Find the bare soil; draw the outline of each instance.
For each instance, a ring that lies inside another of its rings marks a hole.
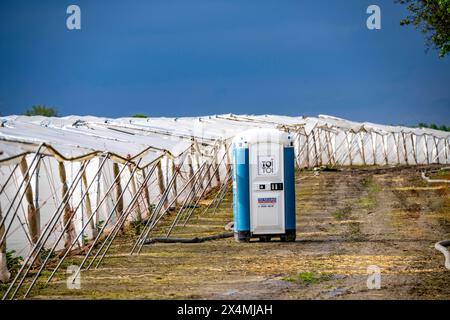
[[[153,299],[338,299],[450,299],[450,271],[444,268],[444,256],[434,248],[435,242],[450,238],[450,191],[448,183],[428,185],[421,178],[418,166],[397,168],[371,168],[345,169],[336,172],[323,171],[317,176],[311,171],[300,171],[297,176],[297,241],[293,243],[265,242],[237,243],[231,238],[201,243],[185,244],[178,243],[168,244],[158,243],[145,246],[140,255],[128,255],[134,237],[132,230],[115,242],[110,253],[99,268],[83,271],[80,290],[69,290],[66,286],[67,275],[63,269],[49,285],[45,285],[43,276],[30,296],[39,299],[109,299],[113,298],[126,299],[148,298]],[[231,196],[229,192],[216,213],[201,214],[209,201],[204,201],[185,228],[177,227],[172,236],[183,237],[201,236],[225,232],[224,227],[232,219]],[[367,289],[368,266],[377,266],[381,273],[381,289]],[[174,216],[172,212],[158,232],[162,235]],[[72,257],[67,264],[79,262],[79,257]]]

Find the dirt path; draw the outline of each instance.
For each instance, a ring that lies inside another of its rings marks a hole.
[[[450,237],[450,189],[444,185],[426,185],[414,167],[394,170],[367,170],[332,172],[322,172],[317,177],[311,172],[299,172],[297,184],[297,243],[278,242],[238,244],[232,238],[198,244],[153,244],[145,247],[140,257],[127,255],[132,239],[125,237],[115,246],[101,268],[83,272],[81,290],[69,290],[65,288],[66,275],[62,272],[51,285],[40,285],[34,291],[34,298],[158,298],[283,299],[450,299],[450,272],[443,267],[443,255],[434,249],[434,242]],[[218,212],[193,219],[187,228],[174,230],[176,236],[205,235],[224,231],[223,226],[231,220],[231,195],[227,194]],[[367,284],[368,266],[376,266],[381,271],[381,289],[369,291]],[[76,257],[71,263],[77,263]]]

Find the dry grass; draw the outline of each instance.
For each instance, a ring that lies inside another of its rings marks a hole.
[[[307,171],[299,172],[297,186],[297,243],[270,242],[266,243],[253,242],[240,245],[231,238],[197,244],[154,244],[146,246],[140,255],[127,255],[135,238],[132,231],[119,239],[113,246],[102,266],[82,273],[82,286],[80,290],[67,290],[66,285],[67,274],[59,272],[54,282],[47,286],[41,284],[33,292],[32,298],[119,299],[149,298],[154,299],[166,298],[275,299],[361,299],[450,299],[450,277],[443,265],[443,256],[433,248],[434,242],[450,237],[450,206],[449,187],[444,185],[428,187],[420,178],[420,173],[413,169],[376,171],[359,167],[358,171],[322,172],[318,177]],[[185,228],[177,227],[172,235],[183,237],[200,236],[224,232],[224,225],[232,220],[231,196],[228,192],[218,211],[199,216],[209,201],[203,202]],[[367,290],[367,267],[375,264],[381,269],[382,290]],[[158,229],[157,234],[164,235],[174,216],[173,212]],[[66,265],[79,263],[80,257],[73,257]]]

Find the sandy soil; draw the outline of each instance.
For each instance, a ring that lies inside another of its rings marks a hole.
[[[300,171],[297,178],[297,241],[293,243],[272,242],[268,243],[255,242],[240,244],[229,238],[197,244],[148,244],[139,256],[128,256],[133,238],[131,232],[116,243],[100,268],[82,272],[80,290],[66,289],[66,273],[61,271],[50,285],[43,285],[44,277],[32,292],[32,298],[96,298],[136,298],[265,299],[450,299],[450,272],[444,268],[444,256],[433,247],[436,242],[450,237],[450,187],[444,184],[427,185],[420,177],[419,168],[364,168],[334,172],[323,171],[316,177],[312,171]],[[195,211],[195,216],[185,228],[177,227],[173,236],[205,235],[225,232],[224,225],[232,220],[231,205],[231,194],[228,193],[218,211],[199,216],[202,208]],[[381,288],[369,290],[367,284],[369,266],[377,266],[381,273]],[[69,263],[77,263],[78,257],[73,257]],[[165,232],[162,226],[159,233]]]

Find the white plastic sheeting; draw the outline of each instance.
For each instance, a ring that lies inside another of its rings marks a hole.
[[[14,116],[1,118],[0,136],[1,146],[0,162],[4,162],[32,152],[42,143],[54,150],[43,149],[50,155],[58,156],[63,160],[77,160],[95,156],[103,152],[108,152],[122,159],[133,159],[144,157],[140,166],[145,166],[155,160],[165,151],[177,156],[187,149],[192,141],[209,144],[218,139],[228,140],[241,131],[255,127],[280,127],[298,134],[296,149],[299,166],[307,166],[325,164],[352,164],[356,165],[385,164],[425,164],[438,162],[443,163],[448,162],[449,144],[449,133],[436,130],[380,125],[365,122],[359,123],[322,115],[318,117],[292,117],[272,115],[255,116],[247,115],[238,116],[229,114],[201,117],[169,118],[126,118],[114,119],[72,116],[61,118]]]
[[[72,184],[82,163],[87,163],[86,176],[87,183],[92,185],[88,191],[92,209],[100,207],[93,221],[94,226],[101,223],[115,206],[117,200],[114,191],[107,192],[114,181],[113,163],[119,163],[119,168],[123,170],[119,180],[123,189],[130,180],[129,186],[124,193],[123,200],[125,209],[155,163],[160,163],[160,174],[155,170],[146,187],[149,202],[142,196],[128,219],[135,219],[140,211],[144,219],[148,213],[148,205],[155,206],[161,197],[161,187],[166,188],[175,172],[179,172],[172,186],[168,199],[169,204],[189,178],[203,163],[212,164],[201,180],[201,184],[209,189],[220,185],[227,177],[231,158],[227,153],[232,138],[238,133],[251,128],[277,128],[293,134],[297,165],[302,168],[323,165],[381,165],[449,163],[450,134],[442,131],[354,122],[323,115],[316,117],[294,117],[274,115],[237,115],[227,114],[201,117],[167,118],[123,118],[115,119],[73,116],[58,118],[11,116],[0,118],[0,204],[4,216],[9,212],[4,222],[11,225],[6,238],[8,249],[14,249],[24,256],[29,248],[27,202],[22,196],[25,188],[20,186],[24,178],[16,166],[25,157],[29,166],[38,150],[40,156],[39,171],[29,168],[31,177],[29,184],[33,194],[33,200],[39,211],[41,229],[45,228],[62,200],[61,190],[62,186],[58,172],[58,163],[64,163],[68,186]],[[85,198],[74,216],[75,229],[79,231],[87,221]],[[82,182],[78,182],[68,202],[69,207],[73,209],[81,199],[84,191]],[[49,243],[56,240],[63,227],[60,223],[55,229]],[[83,237],[92,238],[94,230],[88,227]],[[190,188],[179,195],[178,204],[186,197]],[[104,167],[96,174],[103,157],[107,157]],[[131,182],[131,172],[135,165],[139,168]],[[214,178],[214,167],[223,159]],[[110,223],[117,221],[115,215]],[[11,220],[15,212],[15,220]]]
[[[106,152],[122,159],[128,159],[143,158],[141,166],[146,166],[160,156],[165,150],[176,157],[189,147],[190,143],[180,140],[169,139],[115,129],[107,125],[107,121],[99,118],[85,117],[48,118],[40,117],[12,116],[1,119],[2,123],[0,130],[1,152],[0,161],[16,159],[23,154],[33,152],[42,143],[46,145],[44,153],[54,156],[62,160],[76,160],[85,159]]]

